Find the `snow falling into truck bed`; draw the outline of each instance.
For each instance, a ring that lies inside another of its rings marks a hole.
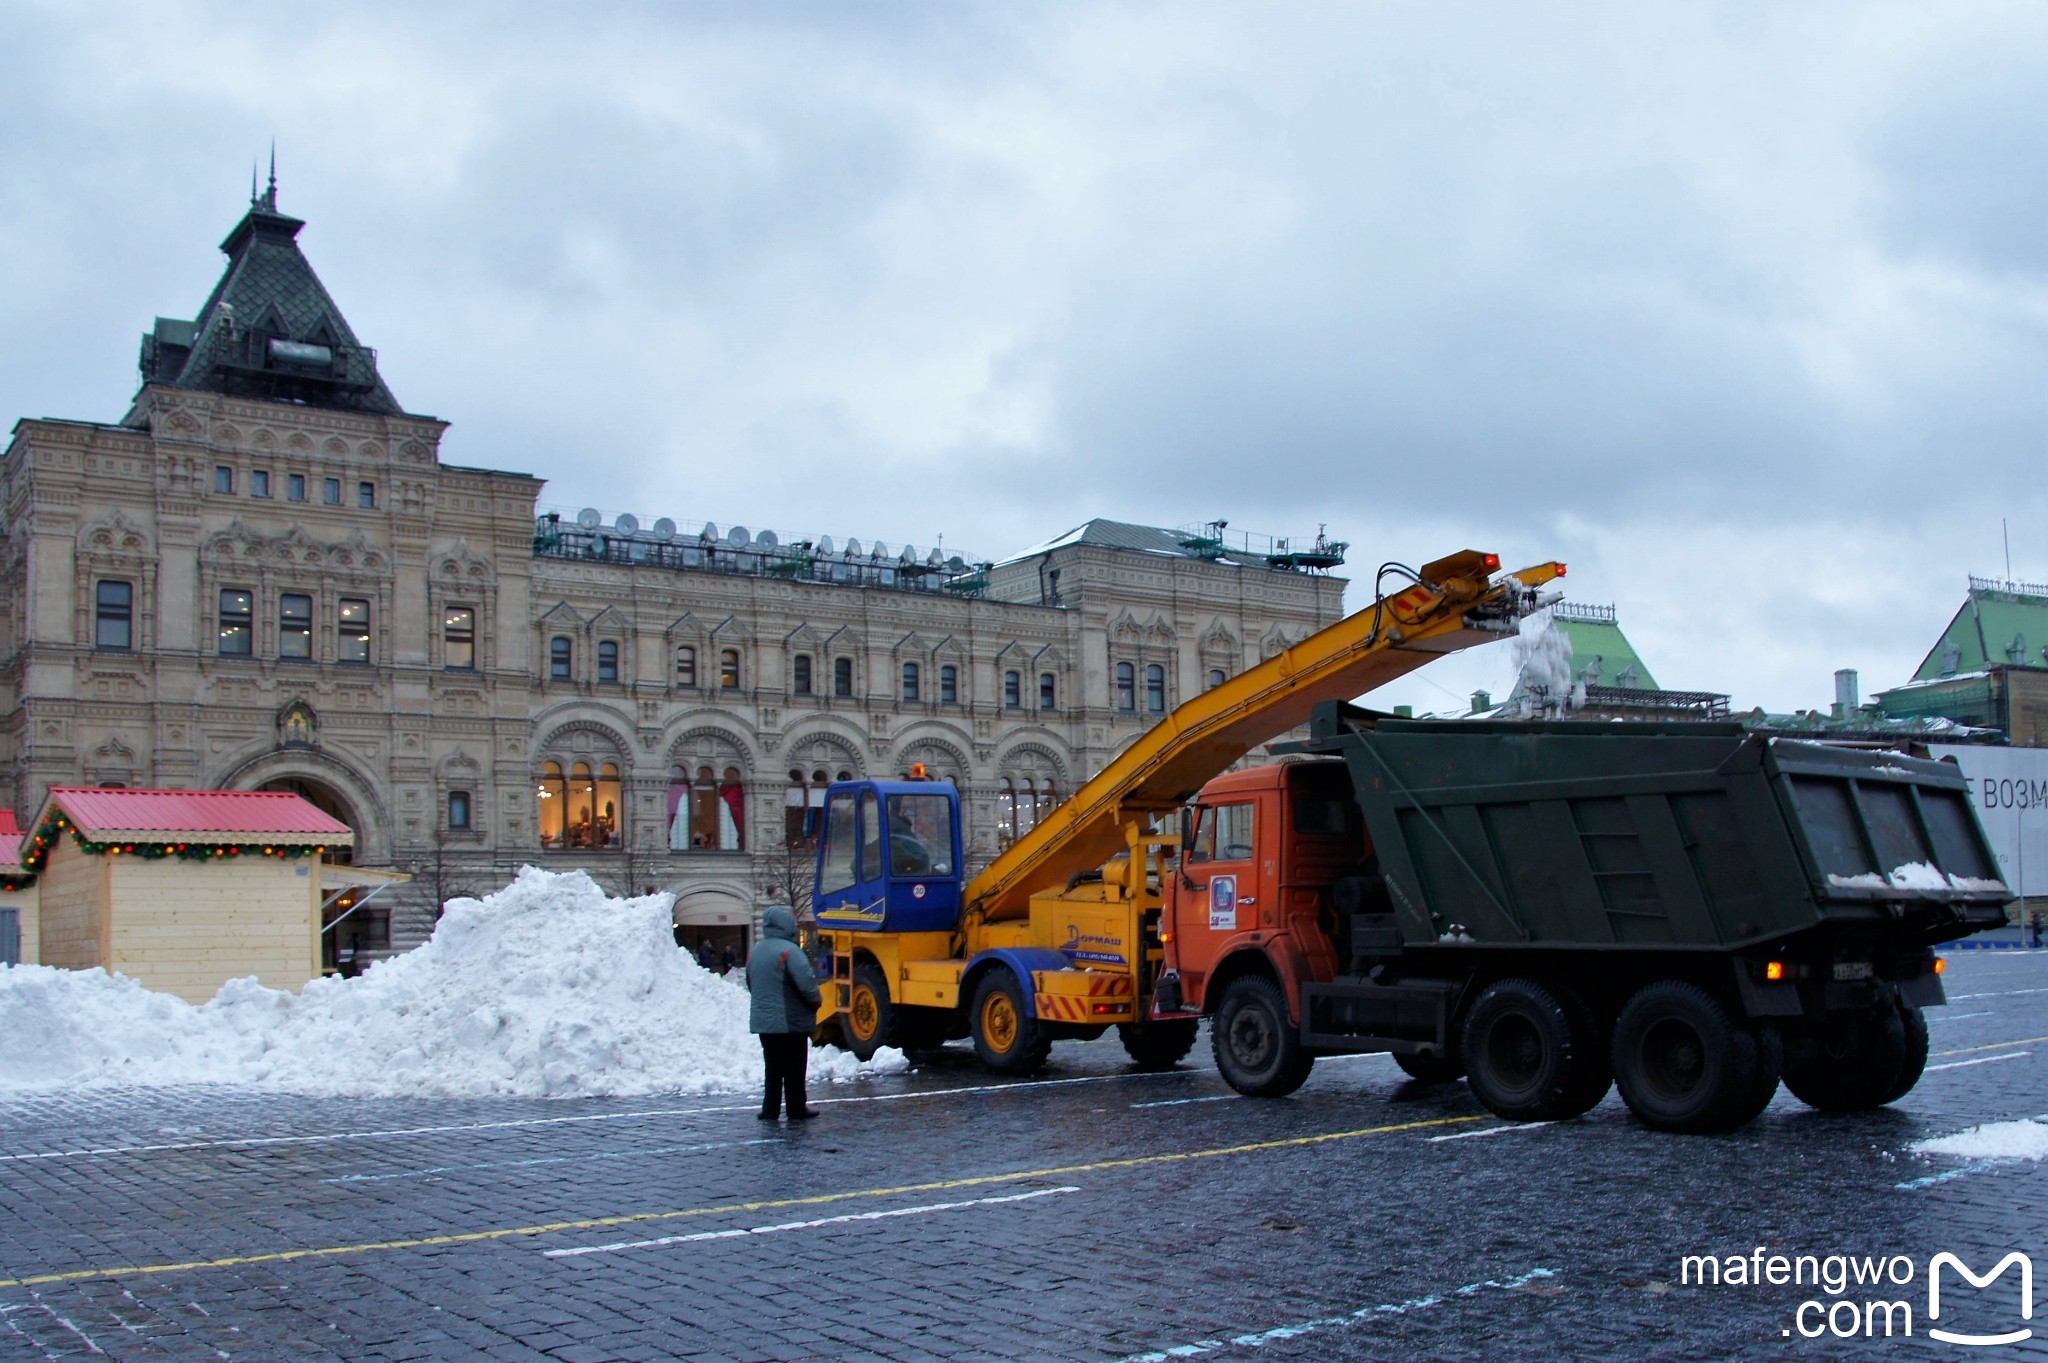
[[[378,1096],[609,1096],[748,1090],[761,1082],[760,1049],[747,1030],[748,999],[739,979],[713,975],[673,945],[669,895],[612,900],[583,872],[554,874],[526,866],[512,884],[486,898],[451,900],[431,939],[412,952],[378,963],[357,979],[315,979],[299,995],[264,988],[252,978],[230,981],[203,1007],[150,991],[125,976],[28,965],[0,969],[0,1089],[95,1085],[233,1084],[315,1094]],[[905,1067],[893,1050],[864,1066],[842,1049],[812,1051],[812,1078],[835,1082]]]

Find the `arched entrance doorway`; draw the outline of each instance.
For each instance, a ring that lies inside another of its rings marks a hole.
[[[369,902],[381,887],[374,884],[357,885],[345,882],[322,895],[321,961],[323,973],[357,974],[370,961],[390,953],[390,906],[381,902]],[[326,814],[358,831],[361,826],[349,801],[325,783],[301,776],[282,776],[259,783],[255,790],[296,794]],[[323,854],[322,863],[337,866],[351,865],[354,851],[345,848],[331,848]],[[329,871],[323,875],[323,885],[335,874]]]
[[[290,776],[275,778],[261,783],[255,789],[262,791],[287,792],[298,795],[326,814],[360,833],[361,825],[353,809],[344,797],[325,784],[305,777]],[[351,848],[333,848],[323,855],[323,860],[333,864],[350,864],[354,858]]]

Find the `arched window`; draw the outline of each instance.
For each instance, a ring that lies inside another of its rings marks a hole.
[[[619,644],[614,641],[601,641],[598,645],[598,682],[606,684],[617,684],[619,680]]]
[[[1146,667],[1146,707],[1148,712],[1154,714],[1164,714],[1166,707],[1165,671],[1162,665],[1153,664]]]
[[[1128,662],[1118,662],[1115,669],[1115,706],[1120,711],[1134,711],[1136,707],[1135,688],[1135,666]]]
[[[682,645],[676,648],[675,675],[675,684],[679,687],[695,688],[698,684],[697,673],[697,654],[694,646]]]
[[[588,848],[595,845],[596,793],[596,776],[586,762],[578,761],[571,767],[568,781],[567,822],[565,845],[575,849]]]
[[[1208,671],[1208,688],[1213,689],[1223,684],[1226,679],[1225,669],[1215,668]]]
[[[1018,837],[1017,813],[1017,793],[1013,781],[1007,776],[998,779],[996,814],[997,844],[999,849],[1007,849]]]
[[[672,851],[693,850],[745,850],[744,782],[738,767],[726,767],[722,773],[707,765],[699,765],[693,775],[687,767],[671,767],[668,790],[669,846]]]
[[[792,677],[792,688],[795,695],[810,695],[813,689],[812,668],[812,657],[808,654],[796,654],[793,660]]]
[[[953,665],[942,665],[940,669],[940,701],[944,704],[958,704],[958,668]]]
[[[738,768],[728,767],[722,772],[717,788],[719,824],[718,846],[721,850],[734,851],[744,850],[744,786]]]
[[[543,849],[553,850],[563,846],[566,826],[567,794],[566,779],[561,765],[554,761],[546,761],[537,788],[537,804],[540,838]]]
[[[1055,708],[1055,678],[1053,673],[1042,673],[1039,677],[1039,708],[1043,710],[1051,710]]]
[[[1004,704],[1006,708],[1021,708],[1021,674],[1013,669],[1004,673],[1003,686]]]
[[[920,699],[920,666],[914,662],[907,662],[902,665],[900,699],[906,702],[914,702]]]
[[[569,680],[572,676],[572,640],[565,636],[555,636],[550,641],[550,678],[556,680]]]
[[[808,786],[803,772],[799,769],[791,769],[788,774],[788,782],[784,794],[785,846],[799,847],[805,839],[805,818],[808,805]]]
[[[740,655],[737,649],[725,649],[720,652],[720,687],[728,689],[737,689],[741,686]]]

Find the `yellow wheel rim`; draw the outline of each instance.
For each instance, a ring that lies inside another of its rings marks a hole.
[[[879,1004],[872,989],[864,985],[857,985],[853,988],[849,1013],[850,1028],[854,1038],[863,1042],[876,1035],[879,1023]]]
[[[990,994],[983,1004],[981,1020],[983,1038],[990,1048],[999,1053],[1007,1053],[1015,1046],[1019,1029],[1018,1013],[1012,1000],[1006,993],[996,992]]]

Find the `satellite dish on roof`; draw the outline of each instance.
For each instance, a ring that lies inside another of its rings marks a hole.
[[[829,535],[821,535],[816,543],[816,551],[823,555],[829,555],[835,552],[834,542]]]
[[[944,566],[949,572],[958,573],[965,571],[966,565],[962,557],[958,555],[954,555],[947,560]]]
[[[639,528],[639,523],[636,517],[630,513],[621,513],[617,518],[615,524],[617,531],[627,535],[633,535]]]
[[[846,542],[843,551],[846,557],[851,558],[860,556],[862,552],[861,544],[858,539],[850,537]]]
[[[943,557],[941,550],[935,547],[926,557],[926,565],[933,567],[938,567],[942,565]]]
[[[708,543],[718,539],[719,533],[715,524],[707,521],[700,532],[699,539]]]
[[[675,522],[671,518],[661,517],[655,522],[652,528],[654,534],[658,539],[666,541],[674,537],[676,530]]]
[[[878,559],[888,557],[886,546],[883,542],[876,540],[871,543],[871,556]]]
[[[577,513],[576,519],[578,524],[586,528],[597,528],[602,522],[602,517],[600,512],[594,508],[586,507]]]
[[[906,543],[899,554],[899,562],[910,564],[918,561],[918,555],[913,545]]]
[[[727,542],[735,548],[745,547],[750,543],[751,537],[749,532],[742,526],[735,525],[727,532]]]
[[[757,546],[763,548],[776,548],[779,542],[777,535],[771,530],[763,530],[756,535],[754,541]]]

